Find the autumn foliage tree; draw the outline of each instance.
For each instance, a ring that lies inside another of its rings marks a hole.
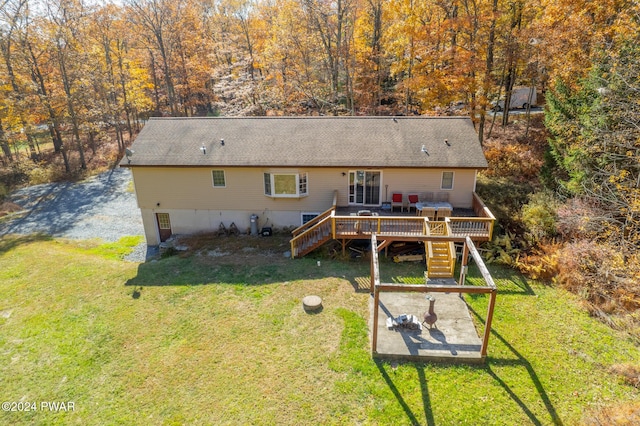
[[[604,53],[587,78],[581,81],[579,88],[573,90],[559,80],[556,89],[549,98],[549,112],[546,123],[553,135],[551,146],[558,164],[568,173],[569,179],[561,183],[572,195],[584,198],[590,203],[599,206],[605,213],[606,219],[600,238],[618,242],[624,247],[640,247],[640,126],[640,50],[636,40],[625,42],[613,56],[610,52]]]
[[[0,11],[0,93],[0,157],[5,164],[15,161],[25,149],[32,158],[39,157],[39,142],[51,142],[69,172],[86,166],[85,149],[93,156],[103,141],[114,139],[120,152],[147,116],[306,114],[374,115],[385,114],[449,114],[452,103],[465,104],[464,111],[477,122],[481,143],[487,130],[487,112],[498,96],[508,96],[514,85],[535,85],[544,90],[558,76],[573,89],[578,77],[584,77],[595,59],[594,52],[617,48],[616,39],[637,29],[637,2],[630,0],[605,0],[600,2],[557,0],[336,0],[130,0],[103,3],[84,0],[2,0]]]

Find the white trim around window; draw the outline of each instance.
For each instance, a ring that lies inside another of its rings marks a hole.
[[[454,186],[454,172],[452,171],[444,171],[442,172],[441,181],[441,188],[439,189],[446,190],[453,190]]]
[[[308,172],[291,173],[265,172],[263,175],[264,195],[276,198],[298,198],[308,196]]]

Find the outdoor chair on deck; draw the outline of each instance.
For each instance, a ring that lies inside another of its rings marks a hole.
[[[391,205],[391,209],[393,213],[395,207],[398,206],[401,208],[401,212],[402,212],[404,208],[403,201],[403,194],[401,193],[393,192],[395,193],[392,193]]]
[[[445,217],[451,217],[452,215],[452,209],[451,209],[447,207],[439,207],[437,211],[437,216],[438,220],[444,220]]]
[[[421,216],[426,217],[430,220],[435,220],[436,214],[436,209],[432,207],[423,207],[421,211]]]
[[[418,194],[409,194],[408,197],[408,212],[412,212],[411,211],[412,206],[417,212],[416,206],[416,202],[417,204],[419,202],[419,198]]]
[[[419,197],[419,201],[424,203],[425,202],[430,202],[434,201],[434,193],[432,192],[423,192],[425,193],[421,193]]]
[[[439,192],[435,194],[435,200],[433,201],[440,202],[448,202],[449,200],[449,193],[447,192]]]

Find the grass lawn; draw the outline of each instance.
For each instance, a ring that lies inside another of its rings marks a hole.
[[[35,412],[0,412],[0,424],[385,424],[490,425],[519,424],[581,424],[605,408],[638,412],[640,392],[609,371],[616,364],[640,365],[640,351],[625,337],[589,317],[571,294],[527,280],[510,270],[490,267],[499,290],[487,363],[480,366],[375,362],[371,359],[367,328],[369,263],[365,261],[338,261],[310,258],[291,260],[281,256],[287,244],[274,239],[241,237],[242,248],[231,251],[224,240],[184,257],[174,256],[139,265],[117,259],[133,242],[121,241],[123,248],[91,242],[69,242],[40,237],[0,238],[0,401],[36,402]],[[422,266],[381,261],[382,282],[421,282]],[[323,297],[324,310],[314,315],[303,312],[300,299],[310,293]],[[466,297],[478,322],[485,316],[487,296]],[[42,410],[42,402],[73,402],[73,412]],[[271,252],[258,245],[270,240],[275,246]]]

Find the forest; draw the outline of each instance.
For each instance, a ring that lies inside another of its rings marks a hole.
[[[480,179],[478,191],[497,213],[503,231],[487,249],[489,260],[505,263],[538,278],[554,281],[582,295],[592,312],[614,327],[628,329],[640,340],[640,120],[640,7],[636,0],[243,0],[0,0],[0,201],[16,185],[82,177],[95,168],[113,166],[149,116],[284,115],[469,115],[473,120],[491,167]],[[509,96],[517,86],[536,87],[544,104],[544,119],[527,115],[525,121],[508,114],[495,115],[490,112],[496,99]]]

